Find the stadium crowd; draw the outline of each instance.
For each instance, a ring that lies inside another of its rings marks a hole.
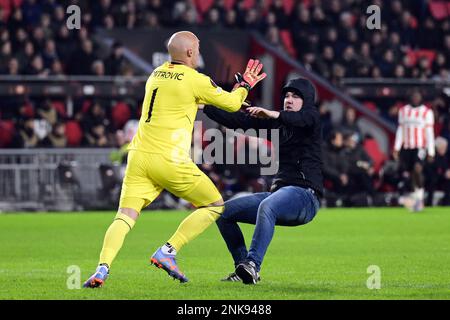
[[[434,7],[434,1],[322,0],[285,1],[217,0],[204,1],[184,0],[102,0],[98,1],[76,0],[67,1],[45,0],[0,0],[0,75],[34,75],[40,77],[70,75],[134,75],[134,70],[124,57],[124,47],[116,42],[106,54],[93,38],[96,28],[149,28],[156,29],[164,27],[251,30],[261,33],[269,43],[297,59],[309,70],[316,72],[338,87],[342,78],[356,77],[433,79],[450,80],[450,20]],[[0,146],[21,148],[78,146],[91,147],[119,147],[124,143],[121,132],[128,120],[138,119],[140,110],[137,101],[75,100],[73,116],[67,117],[65,102],[43,98],[31,100],[24,96],[20,99],[3,99],[0,111],[0,126],[6,126],[12,118],[11,137],[2,136]],[[319,102],[326,143],[323,147],[327,188],[334,191],[336,198],[349,203],[358,203],[358,199],[349,199],[348,195],[362,192],[372,197],[379,191],[397,185],[399,180],[388,165],[382,168],[374,162],[363,147],[366,140],[357,126],[355,111],[348,109],[341,125],[332,124],[329,110]],[[450,139],[450,102],[448,96],[443,95],[425,103],[435,111],[436,135],[442,137],[435,161],[426,167],[430,173],[440,172],[443,181],[427,182],[429,186],[439,185],[448,188],[450,177],[448,148],[444,147]],[[204,165],[204,169],[218,184],[221,180],[224,188],[235,192],[244,190],[249,184],[254,191],[262,190],[270,184],[255,175],[255,168],[249,168],[234,182],[232,170]],[[378,5],[382,12],[381,30],[365,33],[367,14],[361,9],[373,4]],[[74,32],[67,29],[65,8],[72,4],[80,5],[82,14],[81,29]],[[376,110],[390,121],[396,123],[398,110],[406,101],[396,101],[386,108]]]
[[[1,72],[5,74],[69,74],[116,75],[128,72],[120,45],[115,48],[109,57],[100,57],[92,37],[96,28],[111,29],[117,27],[129,28],[194,27],[213,29],[237,29],[254,30],[264,34],[269,42],[293,55],[308,68],[317,72],[337,84],[342,77],[358,77],[429,78],[450,79],[450,20],[435,13],[432,4],[427,5],[427,1],[380,1],[352,0],[255,1],[243,0],[236,1],[150,0],[103,0],[91,2],[84,0],[61,1],[49,0],[2,0],[0,4],[0,14]],[[66,6],[77,3],[81,8],[81,30],[72,33],[66,26]],[[378,5],[381,9],[381,30],[367,33],[365,9],[370,5]]]

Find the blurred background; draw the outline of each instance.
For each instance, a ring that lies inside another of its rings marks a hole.
[[[207,74],[225,89],[232,89],[235,72],[244,70],[247,58],[256,57],[263,62],[268,77],[248,97],[256,105],[276,110],[282,109],[281,88],[288,79],[300,76],[310,79],[316,87],[318,94],[317,106],[322,117],[324,169],[326,193],[322,205],[327,207],[344,206],[397,206],[399,197],[407,190],[408,182],[398,173],[398,162],[391,157],[399,108],[408,103],[414,89],[421,92],[424,104],[433,110],[435,119],[434,133],[438,140],[436,157],[425,164],[426,205],[450,205],[450,164],[447,146],[450,136],[450,2],[441,0],[389,1],[341,0],[201,0],[100,0],[96,1],[16,0],[0,0],[0,211],[45,210],[65,211],[116,208],[126,161],[126,147],[135,133],[140,115],[145,82],[152,70],[168,59],[165,44],[172,32],[183,30],[195,31],[201,41],[201,60],[200,71]],[[227,200],[240,193],[266,191],[270,185],[270,177],[259,175],[259,165],[234,165],[200,164],[201,168],[209,175]],[[266,141],[240,136],[228,141],[237,152],[267,146]],[[188,204],[163,192],[149,208],[189,208]],[[381,13],[380,29],[367,29],[368,9],[369,5],[378,5]],[[67,22],[74,12],[66,12],[71,4],[80,7],[80,29],[69,28]],[[198,119],[203,121],[203,130],[218,126],[199,112]],[[194,135],[195,145],[205,146],[201,132]]]

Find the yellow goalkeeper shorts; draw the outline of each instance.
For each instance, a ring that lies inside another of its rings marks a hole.
[[[145,207],[149,205],[164,189],[176,196],[184,199],[197,207],[206,206],[222,199],[221,195],[211,180],[189,159],[182,162],[176,162],[172,161],[163,155],[144,152],[135,150],[130,150],[128,157],[128,162],[122,186],[119,208],[131,208],[139,212]]]

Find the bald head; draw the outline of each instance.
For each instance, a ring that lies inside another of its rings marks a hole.
[[[170,38],[168,42],[168,52],[173,62],[177,62],[185,64],[195,69],[198,65],[199,49],[199,40],[196,35],[191,32],[187,31],[181,31],[173,34]]]

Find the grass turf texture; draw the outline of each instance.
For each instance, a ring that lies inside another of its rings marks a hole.
[[[115,213],[29,214],[0,214],[0,299],[283,299],[450,299],[450,208],[428,208],[421,214],[412,214],[400,208],[374,209],[322,209],[312,223],[299,227],[277,227],[261,273],[262,281],[255,286],[248,286],[238,283],[225,283],[218,281],[233,270],[232,261],[215,225],[210,228],[196,240],[185,247],[179,255],[179,266],[191,280],[185,284],[171,280],[164,271],[148,266],[148,259],[155,249],[171,236],[187,212],[145,212],[129,235],[113,266],[110,277],[102,289],[68,290],[66,283],[68,278],[67,267],[77,264],[81,269],[82,283],[95,269],[104,234]],[[381,268],[381,290],[369,290],[365,284],[369,276],[367,269],[372,264]],[[242,225],[246,240],[250,243],[253,225]]]

